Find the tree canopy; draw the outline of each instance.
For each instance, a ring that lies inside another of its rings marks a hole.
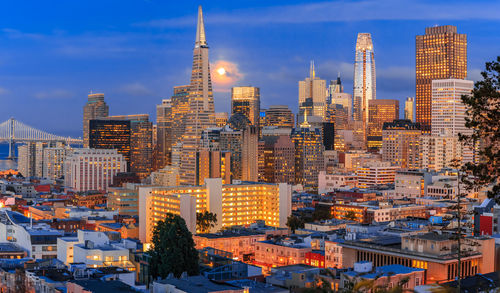
[[[471,95],[466,95],[462,96],[462,101],[467,106],[466,119],[466,126],[474,131],[471,135],[460,134],[460,140],[470,146],[477,149],[476,154],[477,162],[467,163],[464,167],[464,171],[471,175],[466,183],[471,190],[474,187],[492,185],[492,189],[488,191],[488,196],[499,201],[500,187],[500,84],[500,56],[498,56],[496,61],[487,62],[485,70],[481,74],[483,79],[476,82]]]
[[[195,275],[199,274],[198,255],[192,236],[187,227],[184,219],[177,215],[171,214],[167,214],[164,220],[158,222],[153,231],[152,243],[153,247],[147,252],[151,255],[150,272],[153,278],[159,277],[166,278],[171,272],[178,279],[184,271],[191,275]]]
[[[206,211],[202,212],[204,213],[197,213],[196,216],[196,222],[197,230],[201,233],[209,233],[211,228],[215,227],[217,220],[216,214]]]

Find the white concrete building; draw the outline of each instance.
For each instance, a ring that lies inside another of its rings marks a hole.
[[[135,270],[134,266],[129,259],[129,249],[136,249],[136,243],[128,240],[123,240],[120,242],[111,242],[105,232],[78,230],[77,237],[62,237],[57,240],[57,247],[58,249],[57,258],[67,265],[71,263],[85,263],[87,267],[93,268],[113,266],[119,267],[130,270]]]
[[[444,133],[448,133],[452,136],[458,136],[459,133],[465,134],[469,134],[473,131],[465,126],[466,107],[461,100],[462,95],[470,95],[474,87],[474,82],[469,80],[453,79],[443,79],[441,80],[432,80],[432,112],[431,116],[432,122],[432,126],[431,131],[432,135],[439,135]]]
[[[330,192],[334,192],[336,189],[343,188],[353,188],[357,187],[357,182],[358,182],[356,174],[328,174],[324,171],[320,171],[318,178],[318,193],[321,194]]]
[[[0,211],[0,242],[8,242],[15,243],[28,252],[28,257],[31,257],[35,259],[45,259],[56,258],[57,254],[57,239],[63,235],[62,231],[52,229],[48,224],[32,224],[29,219],[19,213],[4,209]]]
[[[408,171],[400,170],[396,172],[395,179],[395,187],[394,198],[417,198],[426,196],[427,185],[432,182],[432,174],[428,172],[422,171],[410,170]]]
[[[430,170],[439,171],[445,168],[450,168],[454,159],[461,159],[462,148],[457,136],[445,135],[420,135],[420,156],[421,168]]]
[[[382,185],[394,183],[394,180],[396,172],[400,167],[398,166],[392,166],[390,162],[372,162],[357,168],[356,173],[358,180],[358,188],[369,188],[378,185]]]
[[[67,157],[65,164],[65,185],[77,191],[85,191],[94,190],[107,191],[107,189],[113,182],[113,178],[117,173],[126,172],[127,168],[126,162],[123,156],[117,153],[117,150],[99,149],[75,149],[73,153]]]

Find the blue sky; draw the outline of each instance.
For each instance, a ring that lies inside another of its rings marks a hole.
[[[80,0],[75,1],[4,1],[0,14],[0,120],[4,121],[12,116],[27,124],[59,134],[81,136],[82,108],[90,91],[104,92],[112,114],[149,113],[154,120],[155,105],[172,94],[172,86],[189,83],[195,33],[197,6],[203,4],[207,37],[212,65],[225,63],[232,79],[225,83],[215,83],[216,111],[229,111],[230,97],[228,90],[232,85],[251,85],[261,87],[262,108],[274,104],[287,104],[295,111],[297,107],[297,82],[308,74],[310,60],[315,60],[317,75],[324,79],[335,79],[339,70],[347,92],[352,92],[354,49],[357,32],[369,32],[373,36],[377,72],[377,98],[403,99],[408,96],[414,96],[415,35],[424,33],[425,27],[446,24],[457,25],[459,32],[468,34],[468,56],[469,78],[476,80],[485,63],[500,54],[500,1],[435,1],[379,0],[315,2],[311,1],[131,1]]]

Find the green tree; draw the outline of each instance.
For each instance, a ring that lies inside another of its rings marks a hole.
[[[313,221],[323,220],[327,220],[332,218],[330,211],[331,210],[327,207],[317,205],[313,213],[312,212],[312,217]]]
[[[152,248],[148,252],[151,256],[150,269],[150,273],[153,278],[160,277],[165,279],[171,272],[176,278],[180,277],[183,272],[187,272],[189,276],[199,274],[198,255],[192,236],[187,227],[184,219],[177,215],[168,213],[164,220],[158,222],[153,231],[152,244]]]
[[[344,215],[344,219],[346,220],[355,221],[357,220],[356,213],[353,211],[349,211]]]
[[[500,56],[498,56],[496,61],[486,63],[485,70],[481,74],[483,79],[476,82],[471,95],[466,95],[462,96],[462,101],[467,106],[466,117],[466,126],[474,131],[471,135],[460,134],[460,140],[470,146],[479,149],[476,153],[478,160],[476,163],[467,163],[464,168],[464,172],[473,176],[468,176],[464,183],[470,186],[470,188],[492,185],[492,189],[488,191],[488,197],[496,199],[499,203],[500,187],[500,80]]]
[[[461,199],[469,192],[485,187],[492,187],[487,192],[488,197],[492,198],[500,203],[500,55],[495,61],[487,62],[485,66],[485,70],[481,72],[482,80],[476,82],[471,95],[462,95],[462,101],[466,106],[465,126],[472,130],[472,134],[468,135],[464,134],[459,134],[460,141],[472,148],[475,149],[476,161],[467,163],[458,170],[457,213],[457,227],[455,235],[457,239],[458,277],[457,283],[459,293],[461,289],[461,280],[462,274],[461,270],[462,244],[464,236],[464,230],[461,225],[462,219],[468,214],[461,211]],[[460,192],[462,182],[464,193]]]
[[[295,233],[296,229],[300,228],[304,228],[304,221],[298,217],[293,215],[290,215],[287,219],[287,224],[286,222],[287,227],[291,230],[293,234]]]
[[[197,230],[201,233],[209,233],[211,228],[215,227],[217,220],[216,214],[206,211],[204,211],[204,212],[196,214],[196,222]]]

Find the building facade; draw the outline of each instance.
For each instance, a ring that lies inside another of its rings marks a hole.
[[[89,147],[89,141],[88,143],[89,135],[89,121],[96,118],[107,117],[109,113],[109,107],[104,100],[104,94],[100,93],[95,94],[88,94],[88,100],[86,104],[83,108],[83,141],[84,147]]]
[[[399,100],[383,99],[379,99],[377,100],[370,100],[368,103],[368,112],[367,147],[370,149],[380,149],[382,146],[382,129],[385,122],[392,122],[399,119]]]
[[[205,179],[205,184],[200,186],[154,187],[139,187],[139,239],[145,243],[150,243],[153,228],[159,220],[163,219],[166,213],[172,213],[177,214],[184,218],[188,227],[193,234],[196,230],[196,213],[206,211],[216,214],[218,221],[214,231],[227,227],[238,225],[247,225],[262,219],[268,226],[285,228],[287,218],[291,213],[291,186],[285,183],[273,184],[237,181],[233,184],[222,184],[222,178]]]
[[[416,122],[421,124],[424,133],[430,133],[432,121],[432,80],[445,79],[451,78],[458,79],[465,79],[467,75],[467,34],[458,34],[456,26],[446,25],[442,26],[429,27],[425,29],[425,35],[416,35]]]
[[[245,86],[243,87],[233,87],[231,90],[231,110],[232,115],[237,113],[241,113],[248,118],[252,125],[259,127],[260,113],[260,89],[257,87]]]
[[[180,181],[182,185],[191,185],[196,184],[196,154],[199,149],[202,131],[211,127],[215,127],[215,118],[214,103],[209,61],[209,48],[206,39],[202,9],[200,5],[198,13],[198,19],[195,45],[193,53],[193,61],[191,78],[188,96],[189,100],[189,109],[185,125],[185,131],[182,140],[182,147],[180,167]]]
[[[400,166],[402,168],[413,169],[420,168],[421,164],[420,147],[420,140],[422,132],[418,123],[413,123],[408,120],[398,120],[391,123],[384,123],[382,131],[382,159],[394,165]]]
[[[93,149],[75,149],[73,153],[67,157],[65,164],[65,185],[77,191],[99,190],[103,191],[107,190],[109,186],[113,184],[113,177],[118,173],[126,171],[126,162],[123,156],[116,151],[118,150]]]
[[[359,33],[357,38],[355,55],[354,76],[353,105],[354,103],[353,116],[355,121],[362,121],[362,128],[364,132],[365,143],[366,142],[367,130],[369,121],[368,114],[369,100],[376,100],[376,77],[374,52],[371,34],[367,33]]]

